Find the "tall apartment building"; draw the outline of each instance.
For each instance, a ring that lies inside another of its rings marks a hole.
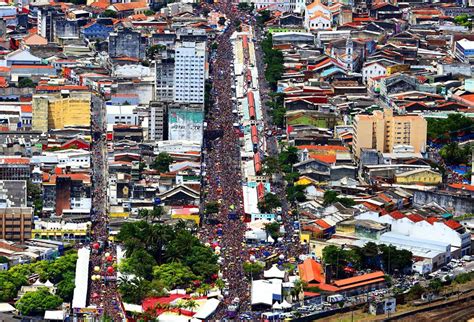
[[[174,101],[181,103],[204,103],[206,64],[206,49],[205,42],[182,42],[176,44],[175,57],[174,84]]]
[[[165,102],[159,101],[151,101],[149,105],[149,113],[148,122],[149,120],[148,129],[148,139],[151,141],[162,141],[167,139],[167,131],[168,133],[167,124],[168,126],[167,115],[168,106]]]
[[[33,95],[32,106],[32,130],[46,132],[51,129],[63,129],[67,127],[90,127],[91,121],[90,107],[91,101],[91,94],[88,92],[72,92],[67,94],[61,93],[41,94]]]
[[[50,42],[54,41],[55,31],[55,23],[57,19],[64,17],[64,13],[60,12],[55,8],[47,5],[39,7],[38,12],[38,28],[37,30],[38,34],[45,38]]]
[[[173,102],[174,80],[175,65],[174,52],[171,50],[165,50],[158,54],[155,59],[155,71],[156,78],[155,83],[156,93],[155,100],[163,102]]]
[[[422,116],[416,115],[393,115],[393,111],[388,108],[383,111],[376,111],[371,115],[356,115],[354,121],[354,137],[353,141],[354,153],[357,159],[359,159],[362,148],[376,149],[378,152],[387,153],[393,152],[394,146],[407,145],[413,147],[414,153],[425,152],[427,136],[427,122]]]
[[[32,213],[32,207],[9,207],[7,208],[0,208],[0,239],[3,239],[11,241],[23,242],[27,239],[31,239],[32,220],[33,222]]]

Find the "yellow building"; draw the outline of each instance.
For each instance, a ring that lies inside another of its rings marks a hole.
[[[42,94],[33,96],[32,105],[32,129],[44,132],[53,129],[63,129],[69,127],[90,127],[91,121],[90,107],[91,101],[91,94],[87,92],[73,92],[66,94],[62,93]]]
[[[398,174],[395,175],[395,182],[399,184],[417,184],[432,185],[436,185],[442,182],[442,177],[440,173],[431,170],[425,169],[417,169],[414,170]]]
[[[356,115],[354,119],[354,131],[353,144],[355,157],[359,159],[362,148],[375,149],[379,152],[386,153],[392,153],[394,146],[401,145],[408,145],[413,147],[415,153],[424,152],[426,147],[427,129],[427,122],[422,116],[416,115],[393,115],[393,111],[389,109],[382,111],[374,111],[373,115]]]

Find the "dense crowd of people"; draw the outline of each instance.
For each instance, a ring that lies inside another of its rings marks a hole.
[[[224,2],[216,5],[216,9],[225,14],[229,22],[226,31],[220,35],[216,41],[218,45],[215,56],[210,63],[213,88],[211,92],[213,99],[213,104],[209,109],[207,119],[207,131],[216,131],[221,136],[208,138],[204,141],[206,153],[204,159],[206,167],[203,185],[207,202],[219,201],[219,212],[211,219],[205,218],[200,234],[201,240],[214,246],[220,259],[222,277],[227,284],[228,293],[224,299],[224,305],[219,306],[214,318],[219,319],[225,316],[230,305],[238,298],[240,303],[239,311],[244,312],[247,317],[253,317],[255,312],[251,313],[250,298],[251,288],[248,277],[244,273],[243,264],[254,259],[262,260],[271,255],[278,254],[280,265],[296,254],[301,254],[299,237],[294,237],[292,221],[286,220],[287,214],[286,203],[283,210],[284,224],[286,234],[272,245],[262,245],[254,247],[245,243],[245,232],[247,228],[243,219],[244,213],[239,135],[233,124],[238,122],[237,116],[231,112],[236,109],[235,103],[232,99],[233,71],[233,50],[230,37],[235,30],[235,22],[239,20],[245,23],[254,23],[253,17],[231,9],[231,5]],[[262,87],[260,93],[263,98],[268,98],[268,87]],[[284,198],[284,189],[282,185],[274,188],[278,194]],[[260,68],[259,73],[263,75],[263,66],[260,60]]]
[[[116,321],[123,321],[124,315],[120,301],[116,283],[116,274],[113,264],[116,259],[116,248],[113,243],[108,241],[108,228],[109,220],[106,207],[107,203],[107,193],[106,160],[105,153],[106,145],[104,109],[101,99],[97,97],[94,97],[92,112],[92,128],[93,140],[91,146],[92,180],[93,188],[91,220],[92,222],[90,248],[91,248],[90,267],[89,301],[99,309],[100,314],[104,314]],[[91,278],[96,275],[98,278]]]

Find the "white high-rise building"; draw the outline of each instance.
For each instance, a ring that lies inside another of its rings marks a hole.
[[[205,85],[205,79],[206,71],[205,67],[206,63],[206,51],[205,42],[183,42],[176,44],[175,57],[174,88],[174,101],[181,103],[204,103]]]

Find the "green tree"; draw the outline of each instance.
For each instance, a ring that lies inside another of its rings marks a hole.
[[[432,118],[428,118],[428,126],[427,130],[428,138],[432,140],[436,139],[445,140],[450,140],[453,135],[453,137],[457,136],[456,131],[461,130],[468,130],[473,128],[474,124],[474,120],[460,113],[448,114],[448,118],[444,119]]]
[[[188,266],[178,262],[160,265],[153,268],[153,276],[157,279],[161,281],[168,289],[173,289],[177,287],[185,288],[189,286],[193,280],[197,278]]]
[[[262,263],[258,262],[245,262],[243,265],[244,272],[254,277],[254,278],[258,276],[261,272],[262,273],[265,267],[266,266]]]
[[[387,246],[382,244],[379,247],[384,268],[386,272],[391,273],[395,270],[400,271],[412,265],[412,259],[413,255],[410,251],[402,249],[403,250],[398,250],[395,246],[391,245]]]
[[[471,158],[471,146],[468,144],[461,148],[457,142],[453,142],[446,145],[440,150],[440,154],[447,164],[465,164],[469,162]]]
[[[290,202],[294,202],[299,201],[297,202],[302,202],[306,201],[306,197],[305,190],[306,186],[302,185],[288,185],[286,191],[287,196],[287,200]]]
[[[439,278],[435,278],[429,282],[429,286],[428,286],[430,290],[437,294],[438,293],[439,293],[443,286],[443,285],[440,279]]]
[[[161,218],[163,216],[164,212],[164,208],[161,206],[155,206],[152,210],[146,209],[139,209],[138,214],[138,218],[143,219],[148,222],[152,222],[157,220]]]
[[[206,214],[211,214],[218,213],[219,209],[219,204],[217,202],[213,201],[206,203],[205,210]]]
[[[9,263],[9,262],[8,258],[4,256],[0,256],[0,264]]]
[[[169,171],[169,167],[172,162],[173,162],[173,158],[167,153],[166,152],[162,152],[158,154],[158,155],[150,166],[153,169],[157,170],[161,173],[164,173]]]
[[[106,10],[102,13],[103,18],[104,17],[113,18],[115,18],[117,17],[117,13],[113,10],[108,9]]]
[[[123,300],[128,303],[141,304],[142,300],[150,293],[150,282],[144,279],[140,278],[135,278],[130,280],[122,277],[118,282],[118,288]]]
[[[62,304],[62,300],[59,296],[50,294],[47,288],[41,288],[36,291],[27,293],[18,300],[15,304],[16,308],[24,315],[43,315],[46,310],[50,310],[58,308]]]
[[[274,209],[281,206],[281,202],[277,195],[273,194],[274,193],[266,192],[264,196],[263,200],[259,201],[258,203],[258,207],[261,212],[270,212]]]
[[[281,79],[284,69],[283,64],[284,60],[283,57],[283,53],[279,50],[273,48],[272,34],[268,33],[266,37],[261,44],[262,50],[264,54],[264,63],[266,64],[265,75],[266,80],[268,81],[271,88],[276,89],[277,82]],[[261,13],[260,17],[266,16],[266,13]],[[266,17],[259,19],[262,21],[266,19]]]
[[[145,249],[139,249],[131,254],[131,256],[124,259],[120,265],[120,270],[125,273],[130,273],[135,275],[140,278],[151,279],[152,275],[153,267],[157,265],[156,261],[153,256],[148,253]]]
[[[419,284],[415,284],[417,285],[412,286],[407,294],[407,298],[409,301],[421,299],[419,298],[423,295],[422,294],[426,292],[426,289],[420,285]]]
[[[191,252],[184,258],[184,263],[190,267],[194,274],[201,277],[201,279],[206,280],[210,280],[211,276],[218,273],[217,257],[210,248],[200,245],[198,246],[196,245],[191,248]]]
[[[280,229],[280,224],[277,222],[272,222],[265,224],[264,228],[267,235],[267,236],[271,236],[274,241],[275,241],[281,236]]]
[[[196,300],[192,299],[186,299],[184,303],[184,308],[192,312],[194,312],[195,309],[199,307],[199,305]]]
[[[257,18],[257,22],[259,26],[263,26],[265,23],[266,22],[271,19],[271,12],[267,10],[261,10],[258,15]]]
[[[276,157],[272,156],[267,156],[263,161],[263,173],[270,176],[281,171],[280,165],[278,160]]]
[[[68,272],[68,273],[64,275],[64,279],[59,282],[56,286],[57,286],[57,290],[56,295],[57,295],[62,298],[63,302],[70,302],[72,301],[75,285],[74,273],[70,272]]]
[[[166,46],[162,45],[158,44],[160,45],[153,45],[149,47],[148,46],[147,53],[147,57],[150,59],[154,59],[156,54],[157,54],[165,50],[166,50]]]
[[[144,11],[144,15],[148,16],[152,16],[156,14],[155,13],[153,10],[148,10],[150,9]]]
[[[31,88],[35,87],[35,83],[29,78],[21,78],[18,83],[18,87],[23,88]]]

